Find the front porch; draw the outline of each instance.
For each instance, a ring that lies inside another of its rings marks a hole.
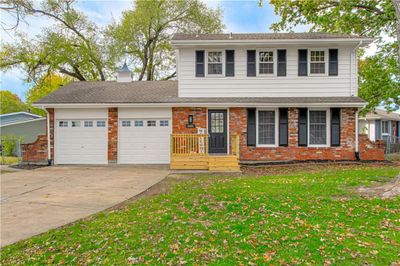
[[[225,154],[221,154],[209,153],[209,134],[171,134],[171,161],[170,168],[176,170],[205,170],[214,171],[235,172],[240,171],[239,162],[239,135],[231,135],[229,139],[228,152]]]

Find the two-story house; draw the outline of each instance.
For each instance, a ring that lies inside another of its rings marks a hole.
[[[47,157],[56,164],[170,164],[173,169],[186,169],[237,170],[238,163],[309,160],[355,160],[358,156],[357,110],[365,105],[364,101],[357,97],[357,49],[371,43],[373,39],[356,36],[321,33],[257,33],[253,34],[205,34],[201,35],[179,34],[173,37],[172,43],[176,51],[177,81],[132,81],[132,75],[126,65],[118,72],[117,80],[108,82],[75,82],[63,87],[40,100],[35,105],[48,111],[48,138],[42,138],[42,142],[47,141]],[[38,158],[42,155],[34,154],[32,158]]]

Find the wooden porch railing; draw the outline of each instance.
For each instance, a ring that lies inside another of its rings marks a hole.
[[[171,156],[188,156],[192,155],[201,156],[208,156],[209,152],[208,149],[209,145],[209,138],[208,134],[171,134]],[[240,151],[239,148],[240,140],[239,135],[234,134],[230,136],[230,154],[235,156],[239,158]]]
[[[235,135],[231,135],[231,139],[230,143],[231,147],[231,154],[239,158],[240,152],[239,143],[240,145],[240,140],[239,135],[233,134]]]
[[[208,155],[208,134],[171,134],[171,156],[186,156],[191,155],[204,156]]]

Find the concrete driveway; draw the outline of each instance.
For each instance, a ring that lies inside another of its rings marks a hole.
[[[168,175],[169,171],[167,167],[111,166],[54,166],[31,170],[26,170],[1,175],[1,246],[4,246],[77,220],[113,206],[142,192],[160,181]]]

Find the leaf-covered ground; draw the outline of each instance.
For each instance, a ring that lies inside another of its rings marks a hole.
[[[199,176],[176,184],[169,193],[139,200],[122,209],[99,214],[90,219],[46,233],[4,248],[1,252],[1,264],[108,264],[208,264],[219,265],[242,264],[311,264],[340,265],[361,264],[386,265],[400,263],[400,197],[386,200],[362,198],[352,192],[356,186],[386,181],[399,174],[400,167],[388,166],[352,166],[344,168],[338,167],[323,169],[316,172],[299,172],[281,175],[256,177],[237,177]]]

